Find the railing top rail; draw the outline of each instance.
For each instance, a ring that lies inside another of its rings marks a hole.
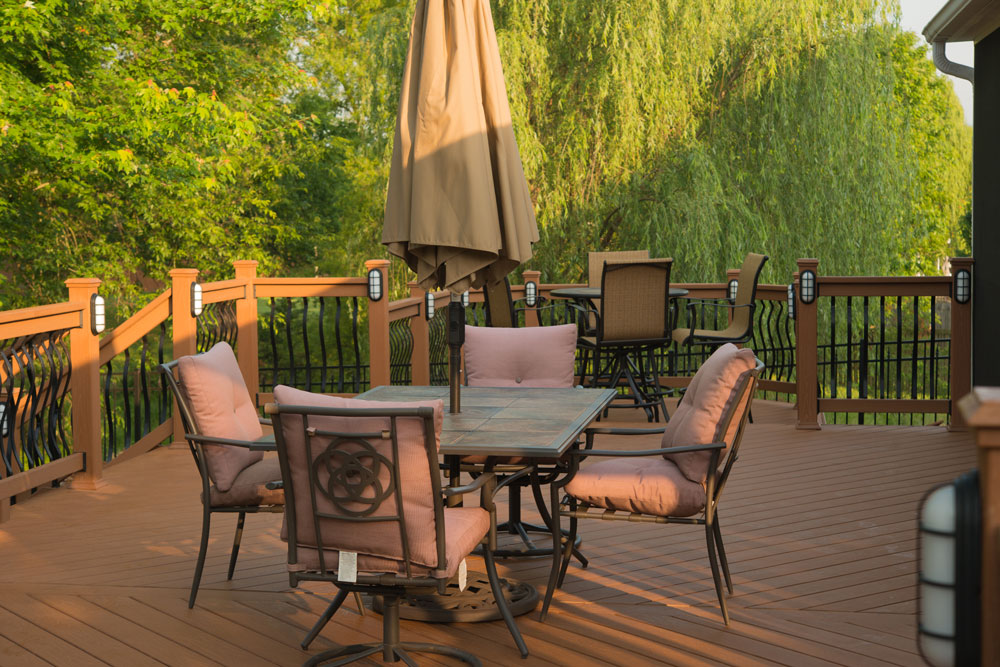
[[[237,279],[228,280],[202,284],[202,298],[204,304],[208,304],[245,298],[246,294],[246,285],[245,281]]]
[[[83,312],[88,309],[87,303],[72,302],[54,304],[0,312],[0,339],[9,339],[83,326]]]
[[[893,285],[904,284],[934,285],[941,284],[950,285],[953,279],[951,275],[935,276],[833,276],[817,275],[817,283],[840,284],[889,284]]]
[[[360,297],[367,296],[367,277],[336,277],[264,278],[257,277],[254,281],[254,295],[258,298],[283,297]]]
[[[172,311],[171,297],[172,289],[168,287],[165,291],[123,323],[116,327],[101,339],[99,363],[103,365],[128,348],[158,326],[170,316]]]

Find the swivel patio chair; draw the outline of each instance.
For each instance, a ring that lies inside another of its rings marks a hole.
[[[206,558],[211,516],[216,513],[238,514],[237,525],[226,579],[232,579],[239,551],[246,513],[283,512],[284,498],[281,490],[268,488],[267,483],[282,478],[276,456],[264,457],[264,450],[274,450],[273,438],[264,435],[261,425],[270,423],[258,418],[232,348],[226,342],[220,342],[203,354],[182,357],[158,367],[166,378],[178,405],[188,443],[201,477],[201,495],[203,514],[201,541],[189,599],[189,609],[194,606]]]
[[[649,259],[649,250],[611,251],[588,252],[588,287],[597,288],[601,287],[604,266],[606,262],[616,262]],[[588,312],[586,316],[584,327],[584,335],[596,336],[597,320],[600,310],[601,299],[594,299],[588,305]],[[584,349],[585,356],[590,350]],[[583,363],[586,364],[586,356]]]
[[[288,574],[293,587],[300,581],[326,581],[340,590],[302,643],[304,649],[332,617],[350,591],[383,597],[383,635],[380,642],[342,647],[317,654],[304,664],[346,664],[381,652],[384,661],[414,664],[408,652],[427,652],[450,656],[476,666],[481,663],[471,654],[455,647],[400,641],[399,598],[413,589],[436,588],[442,595],[449,580],[459,572],[466,556],[480,544],[484,544],[483,555],[496,604],[523,658],[529,655],[503,594],[491,550],[495,547],[495,475],[485,473],[468,486],[442,489],[437,458],[444,412],[441,400],[405,403],[386,403],[318,395],[279,385],[274,391],[276,403],[266,405],[266,412],[275,419],[275,435],[287,502],[282,537],[288,541]],[[457,497],[481,489],[480,507],[445,507],[444,499]]]
[[[594,366],[589,385],[617,388],[623,381],[629,391],[621,397],[632,400],[632,405],[613,404],[609,407],[635,407],[644,409],[649,421],[659,421],[661,412],[666,421],[668,417],[659,380],[659,371],[654,352],[670,343],[669,281],[672,258],[606,262],[602,273],[601,306],[595,336],[584,335],[578,339],[578,346],[594,354]]]
[[[554,326],[514,328],[488,327],[470,327],[466,328],[465,359],[466,380],[469,386],[486,387],[525,387],[570,388],[575,386],[574,364],[577,333],[576,324]],[[472,473],[492,472],[506,474],[516,473],[526,468],[533,468],[531,480],[525,477],[509,485],[508,521],[499,525],[498,530],[519,536],[524,546],[523,550],[511,549],[496,550],[495,555],[502,557],[535,556],[550,555],[549,547],[535,547],[527,533],[550,533],[548,527],[527,523],[521,520],[521,489],[530,483],[536,504],[544,522],[548,525],[549,515],[540,488],[548,481],[549,471],[538,466],[551,466],[555,461],[526,460],[519,457],[499,457],[467,456],[461,460],[461,470]],[[586,564],[586,559],[577,551],[576,557]]]
[[[710,565],[723,619],[728,626],[729,616],[722,584],[723,575],[729,595],[734,591],[719,524],[719,500],[738,455],[758,377],[764,366],[749,349],[725,343],[701,367],[691,382],[686,397],[664,429],[591,428],[586,431],[588,449],[569,451],[566,476],[551,485],[553,519],[558,526],[562,516],[570,517],[569,540],[576,536],[578,519],[597,519],[635,522],[704,524]],[[595,435],[647,435],[662,432],[661,448],[640,451],[591,449]],[[569,563],[569,552],[560,553],[562,539],[553,539],[553,563],[540,617],[544,620],[556,588],[561,586]],[[581,461],[591,456],[603,459],[580,466]],[[565,490],[566,497],[560,505],[559,494]]]
[[[760,274],[768,256],[748,252],[740,270],[735,298],[731,303],[727,300],[704,300],[690,299],[687,304],[689,328],[675,328],[672,335],[675,342],[679,345],[703,344],[715,348],[724,343],[742,344],[750,341],[753,335],[753,317],[756,306],[755,297]],[[728,325],[723,329],[696,328],[698,318],[696,310],[699,306],[703,308],[728,309],[727,318]]]

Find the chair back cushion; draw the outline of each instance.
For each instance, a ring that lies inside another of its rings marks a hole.
[[[511,387],[534,387],[555,388],[575,386],[574,364],[577,335],[577,325],[568,324],[555,326],[514,328],[482,327],[466,327],[465,367],[468,386]]]
[[[251,441],[261,437],[263,432],[233,350],[227,342],[219,342],[206,353],[179,358],[177,366],[178,382],[195,423],[191,425],[199,435]],[[227,492],[241,471],[262,459],[263,453],[232,445],[203,445],[209,476],[219,491]]]
[[[296,539],[299,546],[348,551],[388,559],[399,564],[398,571],[403,571],[404,558],[400,522],[396,520],[358,522],[336,517],[364,515],[367,519],[398,515],[397,498],[392,477],[392,468],[398,469],[402,508],[411,563],[431,568],[438,568],[435,511],[436,501],[431,474],[438,474],[437,455],[443,422],[443,404],[440,399],[416,402],[387,402],[326,396],[279,385],[274,390],[275,401],[280,405],[314,406],[353,409],[376,408],[380,409],[434,407],[434,442],[425,443],[424,421],[417,417],[397,417],[398,457],[394,455],[391,439],[357,437],[328,449],[333,439],[325,436],[312,437],[308,447],[301,415],[281,414],[280,426],[291,479],[285,480],[287,501],[289,483],[295,510]],[[307,423],[316,429],[344,433],[380,433],[391,429],[391,418],[376,416],[310,416]],[[338,499],[336,503],[322,491],[315,491],[310,481],[310,472],[315,469],[318,485],[323,489],[332,489]],[[318,519],[320,534],[317,540],[313,506],[314,499],[317,511],[328,516]],[[432,473],[427,446],[434,449]],[[345,483],[330,484],[331,474]],[[371,448],[384,458],[377,464]],[[287,526],[282,529],[282,538],[287,539]],[[310,448],[312,460],[307,459]]]
[[[726,343],[715,351],[696,373],[675,412],[666,426],[662,440],[662,447],[674,447],[725,442],[728,446],[732,445],[751,397],[747,394],[740,395],[745,381],[756,366],[755,354],[748,348],[741,349],[730,343]],[[684,475],[693,482],[705,483],[712,452],[702,451],[663,455],[669,460],[673,461]]]

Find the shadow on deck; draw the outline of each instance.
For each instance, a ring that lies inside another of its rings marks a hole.
[[[580,524],[590,568],[571,567],[546,623],[537,622],[537,611],[518,619],[532,655],[522,662],[502,622],[442,626],[404,621],[402,638],[461,645],[492,665],[633,665],[648,664],[921,665],[915,644],[916,508],[927,489],[976,466],[972,433],[951,433],[941,427],[825,426],[822,431],[797,431],[792,425],[795,411],[785,404],[757,401],[738,464],[719,508],[736,594],[730,599],[731,627],[723,626],[709,572],[702,528],[590,521]],[[279,540],[280,515],[249,516],[235,578],[227,583],[225,576],[235,517],[217,517],[197,607],[186,609],[200,526],[199,482],[185,444],[157,450],[106,470],[107,486],[94,492],[59,489],[46,491],[14,508],[12,520],[0,527],[0,665],[259,665],[297,665],[314,653],[337,644],[376,640],[382,627],[380,615],[359,616],[349,601],[307,653],[297,645],[333,593],[327,585],[290,590],[284,570],[285,545]],[[544,587],[549,559],[501,561],[505,574]],[[613,411],[612,421],[638,420],[634,410]],[[600,441],[602,449],[623,445],[611,438]],[[634,437],[627,446],[657,445]],[[443,659],[421,657],[421,664],[442,664]]]

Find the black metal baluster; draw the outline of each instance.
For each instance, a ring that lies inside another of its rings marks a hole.
[[[129,386],[129,376],[131,361],[130,354],[130,350],[126,349],[123,354],[123,365],[121,374],[123,411],[124,415],[124,424],[122,446],[122,451],[127,448],[131,441],[132,433],[132,425]],[[116,455],[118,452],[117,442],[112,456]]]
[[[887,398],[888,386],[888,359],[886,353],[886,313],[885,296],[880,296],[879,306],[880,318],[879,343],[879,383],[878,396],[881,400]]]
[[[113,451],[115,450],[115,442],[117,438],[116,427],[113,417],[113,404],[111,396],[111,388],[113,380],[113,373],[112,362],[110,361],[105,364],[104,388],[103,394],[105,419],[107,428],[106,435],[104,439],[103,456],[106,462],[111,460]]]
[[[148,344],[147,335],[143,335],[141,342],[141,354],[140,377],[141,393],[143,401],[143,410],[142,431],[141,436],[144,436],[151,431],[151,405],[148,378],[148,370],[149,366],[148,355]]]
[[[358,328],[359,316],[359,302],[357,297],[352,297],[352,304],[351,318],[352,324],[352,339],[354,351],[355,365],[354,388],[355,393],[360,393],[362,384],[362,371],[361,356],[359,342],[359,332]]]
[[[869,333],[870,315],[869,311],[870,307],[869,297],[865,296],[863,299],[863,335],[861,340],[860,361],[861,370],[859,380],[859,397],[863,399],[868,399],[869,363]],[[858,418],[859,424],[865,424],[865,412],[858,412]],[[873,415],[873,423],[878,421]]]
[[[296,380],[296,367],[291,326],[292,320],[292,297],[285,298],[285,340],[288,353],[289,367],[290,374],[289,379],[289,386],[298,387]]]
[[[272,374],[271,389],[278,385],[278,360],[276,339],[277,335],[275,327],[275,313],[276,309],[275,298],[271,296],[270,300],[269,319],[269,337],[271,346],[272,360]]]
[[[303,306],[302,325],[302,337],[305,357],[306,391],[312,391],[312,366],[309,348],[309,341],[308,312],[309,301],[308,297],[302,297]]]
[[[319,340],[322,363],[321,366],[321,392],[326,394],[327,388],[328,356],[327,356],[325,336],[325,319],[326,297],[319,297]]]
[[[342,301],[341,297],[336,297],[335,337],[337,349],[338,367],[338,376],[337,389],[338,393],[342,393],[344,389],[345,375],[345,367],[341,331],[342,305]]]
[[[846,296],[846,335],[847,345],[846,350],[847,354],[846,359],[846,398],[852,398],[853,384],[853,375],[854,371],[853,366],[854,355],[853,332],[853,312],[852,314],[853,298],[850,296]]]

